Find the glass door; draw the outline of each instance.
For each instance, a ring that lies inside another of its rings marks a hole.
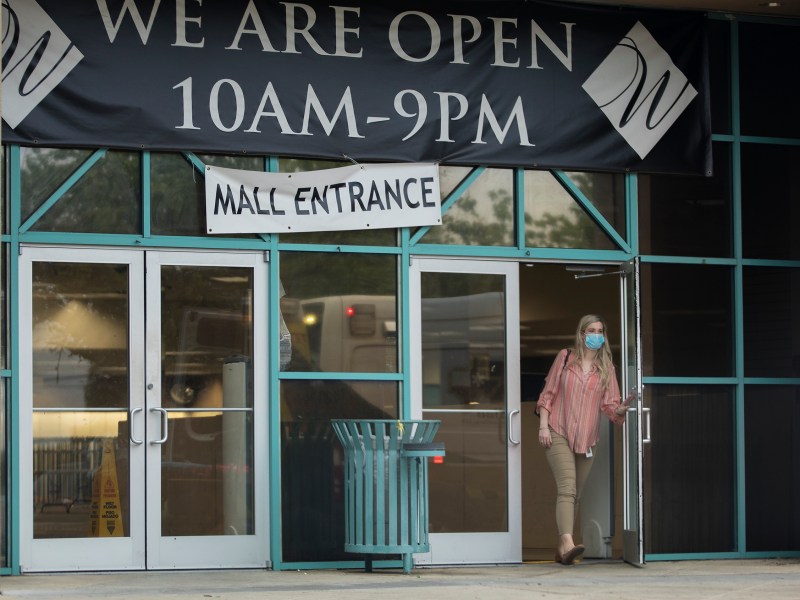
[[[21,566],[25,571],[57,571],[161,568],[264,567],[268,561],[266,405],[266,264],[261,254],[165,252],[23,247],[20,265],[20,428],[22,473],[32,474],[21,482]]]
[[[22,247],[19,275],[20,466],[20,552],[21,568],[25,571],[140,569],[145,567],[144,509],[144,445],[130,442],[145,435],[141,404],[144,393],[143,264],[139,253],[116,250],[90,250]]]
[[[430,554],[414,556],[418,563],[446,564],[521,561],[520,463],[518,281],[518,265],[478,261],[440,260],[413,258],[411,271],[412,418],[439,419],[442,424],[436,440],[445,442],[446,452],[443,463],[432,465],[429,471],[430,499]]]
[[[147,458],[147,532],[148,568],[265,567],[267,559],[267,513],[266,382],[266,265],[263,254],[159,252],[147,254],[147,318],[146,401],[142,415],[149,433],[145,446]]]
[[[623,316],[623,389],[626,396],[631,398],[628,414],[624,428],[623,451],[624,476],[623,545],[623,559],[629,563],[640,565],[644,564],[642,472],[643,456],[642,443],[648,441],[642,437],[643,415],[649,420],[648,409],[643,408],[640,324],[639,259],[636,258],[623,266],[624,275],[621,279]]]

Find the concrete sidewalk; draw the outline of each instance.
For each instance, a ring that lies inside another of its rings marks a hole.
[[[290,600],[314,598],[352,600],[379,598],[383,600],[433,598],[438,600],[591,599],[598,598],[665,600],[688,599],[800,599],[800,559],[656,562],[639,569],[618,561],[586,561],[570,567],[548,563],[518,565],[445,568],[416,568],[407,576],[400,570],[380,570],[370,574],[360,571],[219,571],[28,575],[0,578],[1,598],[142,600],[197,599],[247,600],[260,599]]]

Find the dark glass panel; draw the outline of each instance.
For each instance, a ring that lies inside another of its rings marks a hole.
[[[797,50],[800,43],[800,29],[795,25],[784,26],[756,23],[739,22],[739,49],[741,108],[741,130],[744,135],[800,138],[800,119],[798,115],[796,94]]]
[[[7,516],[8,507],[7,502],[8,495],[7,484],[7,452],[6,429],[6,378],[0,378],[0,518],[3,525],[8,523]],[[8,567],[8,526],[3,526],[0,530],[0,568]]]
[[[800,269],[757,267],[743,267],[744,355],[745,375],[749,377],[800,377]]]
[[[281,278],[286,294],[281,301],[281,313],[292,336],[292,355],[288,370],[297,371],[358,372],[397,372],[397,257],[390,255],[290,252],[281,252]]]
[[[34,148],[22,147],[20,151],[21,170],[20,174],[21,222],[25,223],[35,210],[57,190],[81,164],[90,157],[93,151],[85,149]]]
[[[730,25],[728,21],[709,20],[709,61],[712,132],[719,134],[731,134],[731,82]]]
[[[141,183],[140,155],[136,153],[109,151],[89,169],[31,229],[37,231],[124,234],[138,234],[142,232]]]
[[[645,404],[650,406],[651,443],[645,445],[644,481],[646,553],[730,552],[735,550],[735,529],[736,517],[735,486],[736,474],[733,388],[715,386],[653,385],[646,388]]]
[[[775,552],[800,551],[800,466],[800,386],[746,386],[745,391],[745,454],[746,528],[747,551],[771,551]]]
[[[566,172],[568,176],[592,204],[613,227],[621,237],[626,238],[625,183],[625,178],[622,174],[587,172]]]
[[[281,383],[281,455],[282,557],[285,562],[336,561],[354,560],[362,557],[344,552],[344,530],[345,526],[343,450],[331,426],[331,419],[340,418],[365,419],[397,419],[398,385],[394,382],[343,381],[283,381]]]
[[[798,166],[800,162],[800,146],[778,146],[758,144],[742,144],[742,233],[744,258],[791,260],[800,260],[800,235],[796,234],[797,224],[800,220],[800,186],[797,181]]]
[[[32,330],[26,333],[31,336],[33,352],[32,378],[33,406],[37,408],[127,408],[129,403],[129,315],[128,266],[123,264],[98,264],[55,262],[37,262],[33,264],[32,283]]]
[[[206,234],[205,209],[205,177],[183,155],[171,153],[151,153],[151,232],[156,235],[182,235],[201,236]]]
[[[645,375],[697,377],[729,376],[733,374],[733,341],[732,269],[727,266],[643,264],[641,271],[643,308],[642,321],[643,365]]]
[[[427,244],[444,244],[490,246],[514,246],[514,212],[513,169],[487,169],[476,179],[443,216],[441,225],[432,227],[422,238],[421,242]]]
[[[714,173],[713,177],[666,175],[640,175],[638,195],[639,201],[640,247],[643,254],[686,256],[732,257],[732,211],[730,177],[730,144],[714,143]]]
[[[528,247],[603,249],[608,250],[617,249],[616,245],[611,239],[583,209],[549,171],[540,171],[526,170],[524,176],[525,230],[525,242]],[[589,182],[585,182],[578,187],[587,187]]]
[[[151,234],[157,235],[206,236],[205,181],[203,172],[198,170],[185,155],[176,153],[154,153],[150,155]],[[235,169],[264,171],[264,159],[257,157],[226,156],[220,155],[198,155],[197,158],[205,164]],[[231,238],[256,238],[251,234],[212,235],[212,237]]]

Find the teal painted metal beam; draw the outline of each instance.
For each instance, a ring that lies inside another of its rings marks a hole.
[[[20,470],[19,353],[19,344],[15,342],[10,345],[8,358],[11,368],[10,387],[5,391],[10,392],[6,401],[8,436],[6,455],[8,475],[7,484],[8,567],[12,574],[20,574],[20,488],[22,475]],[[9,286],[7,300],[9,320],[8,329],[10,340],[19,340],[19,262],[17,258],[20,252],[19,233],[21,222],[21,150],[17,144],[8,148],[9,172],[9,214],[10,218],[9,227],[10,238],[8,263],[9,277]]]
[[[741,163],[741,116],[739,66],[739,35],[738,24],[735,20],[730,27],[731,87],[731,104],[732,132],[734,139],[732,145],[731,186],[733,241],[733,253],[738,263],[734,268],[733,300],[734,356],[735,375],[740,379],[736,386],[734,414],[734,432],[736,464],[736,482],[735,497],[736,527],[735,531],[737,548],[740,554],[747,551],[746,511],[745,434],[745,388],[742,379],[744,375],[744,360],[743,335],[744,325],[743,302],[743,267],[741,262],[743,254],[741,208],[742,208]]]
[[[401,335],[397,342],[399,346],[398,350],[401,361],[399,366],[402,377],[401,382],[400,399],[401,401],[398,412],[400,419],[411,419],[411,393],[410,373],[413,366],[411,362],[410,334],[411,330],[410,315],[410,305],[412,301],[410,294],[410,244],[411,232],[409,228],[402,228],[400,232],[402,254],[400,260],[399,270],[400,288],[400,327]]]
[[[659,263],[672,264],[686,264],[709,265],[736,266],[740,262],[735,258],[701,257],[675,256],[666,256],[644,255],[640,257],[642,263],[646,263],[655,264]]]
[[[521,250],[525,248],[527,244],[526,234],[527,230],[525,218],[525,198],[524,189],[525,171],[521,168],[514,169],[513,188],[515,215],[515,236],[517,249]]]
[[[503,258],[513,260],[527,260],[531,259],[550,260],[559,260],[583,262],[606,262],[610,264],[618,264],[631,258],[631,254],[620,251],[610,250],[587,250],[563,248],[535,248],[519,249],[508,247],[467,246],[419,245],[413,248],[413,255],[452,256],[458,256],[478,259],[483,258]]]
[[[256,238],[213,238],[169,236],[152,236],[148,238],[134,235],[100,234],[82,234],[58,232],[29,232],[19,237],[20,242],[34,244],[59,244],[89,246],[106,246],[150,248],[213,249],[258,250],[268,250],[270,246],[269,242]]]
[[[317,244],[306,244],[280,243],[277,248],[282,251],[305,252],[356,253],[385,254],[393,254],[398,255],[402,253],[401,247],[395,246],[369,246],[347,245]]]
[[[282,521],[281,517],[282,497],[281,476],[282,470],[281,441],[280,362],[280,349],[279,345],[281,280],[280,275],[280,254],[277,248],[279,236],[271,236],[269,253],[270,259],[267,284],[268,312],[268,399],[268,420],[267,428],[269,432],[268,451],[269,477],[269,533],[270,559],[275,570],[282,570]]]
[[[141,169],[142,210],[142,235],[146,238],[150,237],[151,233],[151,155],[149,151],[142,152]]]
[[[303,380],[352,381],[403,381],[403,375],[397,372],[393,373],[337,372],[299,372],[285,371],[280,374],[280,380]]]

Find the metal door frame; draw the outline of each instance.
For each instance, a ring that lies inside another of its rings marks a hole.
[[[69,262],[91,264],[124,264],[128,266],[129,342],[129,422],[144,443],[130,443],[130,531],[126,537],[33,539],[33,483],[31,475],[20,477],[20,568],[22,572],[128,570],[183,568],[219,568],[266,567],[269,563],[269,487],[267,318],[268,314],[268,274],[263,252],[137,250],[88,247],[20,246],[18,295],[20,332],[19,341],[20,406],[19,417],[20,473],[33,474],[32,337],[32,267],[34,262]],[[151,515],[160,512],[160,473],[154,454],[160,452],[160,446],[149,443],[160,426],[159,416],[150,414],[149,408],[159,407],[160,379],[160,265],[225,265],[253,267],[254,388],[255,534],[247,536],[160,537],[160,520]],[[145,314],[158,316],[147,321]],[[147,381],[154,387],[146,391]]]
[[[522,558],[521,527],[521,449],[519,445],[521,434],[520,408],[519,311],[519,286],[518,263],[514,261],[499,261],[417,257],[411,258],[409,289],[410,345],[411,355],[417,359],[410,367],[411,397],[411,419],[424,418],[421,402],[422,394],[422,377],[419,361],[422,355],[421,341],[421,272],[427,272],[504,275],[505,279],[506,337],[506,407],[508,452],[507,456],[508,532],[430,534],[431,552],[414,556],[415,564],[520,563]]]
[[[622,353],[623,394],[631,399],[624,428],[623,447],[623,560],[639,567],[644,564],[644,520],[643,483],[643,444],[649,441],[649,426],[647,439],[643,437],[643,420],[649,421],[649,410],[643,406],[640,289],[639,271],[640,261],[638,257],[624,264],[621,282],[621,296],[623,336]]]

